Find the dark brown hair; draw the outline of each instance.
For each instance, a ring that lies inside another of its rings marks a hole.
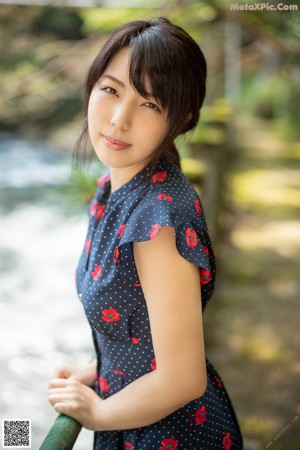
[[[188,33],[165,18],[156,18],[149,20],[139,20],[130,22],[117,29],[108,40],[94,60],[88,72],[85,89],[85,115],[81,133],[76,143],[74,154],[78,158],[86,147],[88,136],[87,109],[90,96],[92,90],[112,58],[121,50],[126,47],[130,47],[129,77],[131,85],[142,96],[147,98],[148,94],[145,81],[149,79],[152,95],[166,111],[169,125],[167,135],[153,154],[153,161],[157,160],[161,154],[165,154],[173,162],[180,167],[180,160],[174,141],[176,137],[194,128],[199,120],[200,109],[203,103],[206,91],[206,63],[203,53],[197,44]]]

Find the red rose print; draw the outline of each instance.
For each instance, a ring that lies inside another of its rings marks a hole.
[[[102,319],[106,322],[115,322],[120,320],[120,315],[114,308],[110,308],[102,311]]]
[[[92,278],[95,280],[99,278],[101,274],[101,269],[103,268],[99,265],[95,265],[94,267],[94,271],[92,273]]]
[[[99,377],[99,381],[98,379],[100,390],[103,392],[108,392],[109,390],[109,386],[108,382],[104,379],[105,378]]]
[[[131,443],[127,442],[125,442],[124,445],[124,450],[133,450],[133,445]]]
[[[165,194],[166,193],[162,193],[158,195],[157,200],[162,200],[170,202],[174,201],[173,200],[173,198],[172,197]]]
[[[88,253],[90,252],[90,249],[92,240],[93,239],[89,238],[86,240],[85,247],[85,252]]]
[[[176,439],[172,438],[168,439],[165,439],[161,442],[162,446],[161,445],[160,450],[164,450],[166,449],[173,450],[177,450],[178,448],[178,441]]]
[[[206,419],[206,409],[205,405],[204,405],[195,412],[195,420],[196,424],[203,424]]]
[[[167,176],[167,172],[165,171],[161,172],[159,172],[155,173],[152,177],[152,182],[154,183],[158,182],[162,182],[166,180]]]
[[[115,247],[113,262],[114,260],[115,265],[119,257],[120,252],[118,247],[116,249]]]
[[[154,224],[156,225],[153,225],[151,229],[149,235],[150,233],[150,239],[154,239],[157,235],[158,232],[161,227],[159,224]]]
[[[232,443],[231,436],[230,438],[230,433],[226,432],[224,437],[222,441],[223,446],[225,450],[230,450]]]
[[[141,284],[139,283],[133,283],[134,286],[137,287],[141,286]]]
[[[112,370],[112,372],[118,375],[126,376],[125,375],[125,373],[116,369]]]
[[[203,285],[204,285],[210,282],[212,279],[210,271],[201,268],[200,271],[200,284]]]
[[[151,368],[152,370],[156,370],[157,368],[156,362],[156,358],[153,358],[151,361]]]
[[[120,239],[123,235],[124,231],[126,227],[126,224],[122,224],[119,228],[118,232]]]
[[[221,381],[219,377],[215,377],[215,381],[217,382],[217,387],[222,388],[223,386]]]
[[[105,183],[109,181],[110,179],[110,177],[107,173],[107,175],[100,177],[97,179],[97,183],[100,188],[103,188]]]
[[[193,248],[198,244],[198,240],[197,235],[194,229],[188,228],[186,231],[186,241],[188,246],[192,248]]]
[[[202,213],[202,211],[199,199],[197,199],[196,201],[195,199],[194,206],[196,211],[198,215],[201,215]]]
[[[96,201],[94,201],[91,206],[90,210],[90,214],[93,215],[95,215],[97,210],[98,204],[98,202]]]
[[[209,256],[209,251],[207,247],[203,245],[203,249],[206,255]]]
[[[103,205],[98,205],[97,208],[96,219],[98,219],[102,218],[104,214],[105,206]]]

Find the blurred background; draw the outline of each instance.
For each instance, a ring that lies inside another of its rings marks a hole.
[[[218,275],[216,291],[204,314],[207,356],[219,372],[228,390],[237,414],[245,441],[245,450],[276,449],[299,450],[300,434],[298,303],[299,299],[300,119],[300,32],[299,9],[296,0],[277,4],[252,2],[244,3],[219,0],[85,1],[24,1],[17,2],[0,1],[0,297],[0,381],[0,419],[32,419],[32,449],[38,449],[56,417],[47,400],[47,386],[56,365],[66,362],[83,363],[90,360],[92,352],[91,334],[75,291],[74,273],[85,237],[87,223],[86,206],[95,188],[95,180],[105,170],[98,162],[92,162],[83,173],[71,171],[72,150],[80,129],[83,103],[83,87],[88,67],[110,33],[119,25],[131,19],[165,16],[187,30],[201,46],[208,62],[208,92],[200,123],[195,131],[178,142],[184,171],[200,192],[215,247],[218,267]],[[82,430],[74,448],[80,450],[92,448],[92,433]]]

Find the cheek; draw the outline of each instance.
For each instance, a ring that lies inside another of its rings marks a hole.
[[[92,93],[89,100],[88,107],[88,119],[89,123],[92,123],[95,118],[95,117],[97,110],[97,103],[95,97],[96,96]]]
[[[163,141],[167,133],[167,127],[165,123],[163,122],[161,122],[152,127],[150,134],[153,138],[154,139],[159,143]]]
[[[91,95],[88,105],[87,115],[88,127],[88,131],[90,135],[91,138],[96,135],[99,131],[99,127],[102,119],[101,108],[100,109],[98,103]]]
[[[147,139],[153,143],[157,143],[162,141],[165,137],[168,129],[167,121],[163,116],[153,117],[155,113],[151,111],[146,114],[139,116],[139,119],[136,124],[136,129],[144,140],[146,136]]]

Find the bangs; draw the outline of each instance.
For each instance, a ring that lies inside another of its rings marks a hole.
[[[169,126],[164,140],[155,153],[154,159],[160,154],[165,153],[180,168],[179,156],[174,143],[176,137],[194,128],[198,122],[201,108],[206,94],[206,78],[207,70],[205,58],[198,44],[180,27],[171,23],[168,19],[161,17],[150,20],[136,20],[123,25],[112,34],[96,57],[91,65],[87,76],[85,88],[85,115],[81,134],[75,145],[75,155],[80,155],[81,145],[86,148],[88,129],[88,106],[91,93],[107,66],[117,53],[125,48],[129,48],[129,80],[131,85],[139,95],[147,99],[153,98],[160,108],[166,113]]]
[[[177,70],[172,63],[172,59],[168,55],[166,44],[162,40],[160,35],[156,32],[155,27],[147,29],[142,33],[134,37],[131,41],[129,47],[130,51],[129,56],[129,80],[134,89],[142,96],[146,98],[154,98],[167,113],[172,109],[174,101],[174,85],[176,81],[172,79]]]
[[[118,29],[106,43],[92,64],[87,79],[85,95],[85,107],[87,111],[90,94],[94,86],[111,60],[118,52],[127,47],[129,48],[129,80],[131,85],[139,95],[148,99],[153,98],[167,115],[169,123],[168,135],[171,140],[180,134],[194,128],[199,118],[199,112],[205,96],[206,62],[201,50],[185,31],[171,23],[166,19],[160,18],[149,21],[136,21],[126,24]],[[187,117],[191,118],[187,124]]]

